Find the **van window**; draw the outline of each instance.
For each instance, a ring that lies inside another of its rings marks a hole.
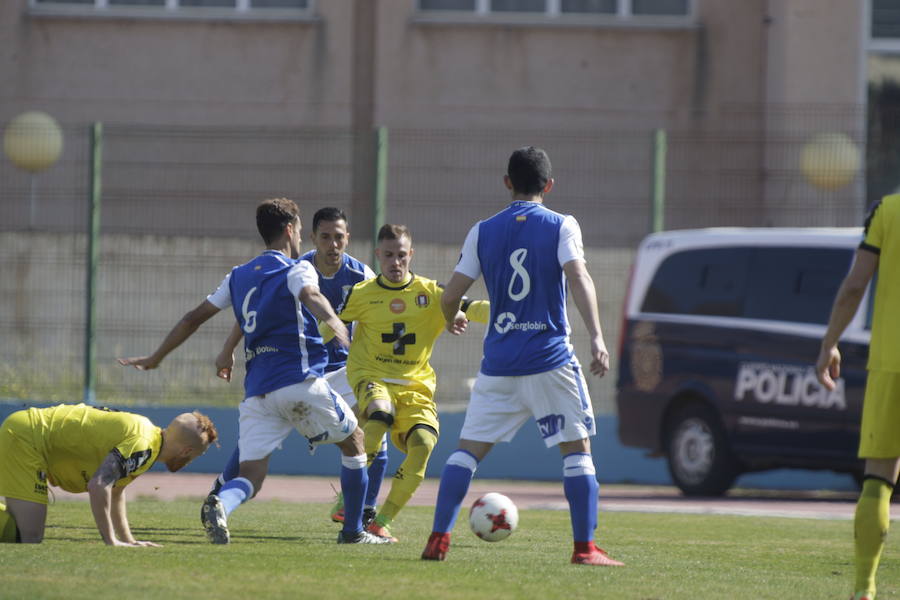
[[[650,285],[641,310],[647,312],[717,316],[741,316],[745,297],[747,275],[751,248],[713,248],[683,251],[669,256],[662,262]]]
[[[671,255],[662,262],[650,285],[641,310],[645,312],[735,317],[807,323],[826,324],[836,292],[849,268],[853,253],[853,249],[785,247],[731,247],[690,250]]]
[[[840,284],[848,271],[853,257],[853,249],[828,248],[772,247],[760,247],[754,249],[744,316],[748,318],[818,324],[827,324],[833,302]]]

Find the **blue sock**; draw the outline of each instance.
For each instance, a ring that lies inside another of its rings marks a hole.
[[[598,518],[598,492],[599,488],[591,455],[587,453],[573,453],[564,457],[563,479],[565,495],[569,504],[573,535],[575,542],[587,542],[593,540]]]
[[[387,442],[385,437],[382,441],[382,447],[372,462],[368,469],[368,487],[365,499],[364,506],[369,507],[373,507],[377,505],[377,500],[384,477],[387,470],[388,463]]]
[[[225,469],[217,477],[211,489],[210,493],[214,494],[218,494],[225,483],[238,476],[239,472],[239,464],[240,460],[239,455],[239,449],[237,446],[226,464]]]
[[[471,481],[477,468],[478,462],[473,455],[466,451],[457,449],[448,459],[442,472],[436,505],[433,526],[433,532],[449,533],[454,526],[463,500],[468,490]]]
[[[239,468],[240,458],[239,447],[236,447],[229,459],[221,475],[223,482],[230,481],[239,475]]]
[[[366,469],[367,458],[365,454],[351,457],[342,455],[341,459],[342,465],[340,473],[341,487],[344,500],[344,520],[343,533],[352,535],[362,530],[362,520],[363,504],[368,484],[368,475]]]
[[[254,487],[248,479],[241,477],[237,477],[224,484],[218,494],[218,496],[223,506],[226,516],[232,512],[241,504],[252,498],[254,491]]]

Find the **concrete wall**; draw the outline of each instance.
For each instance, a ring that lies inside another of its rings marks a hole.
[[[766,141],[764,148],[764,209],[770,223],[806,225],[811,212],[826,222],[836,218],[861,223],[865,210],[864,191],[865,181],[861,174],[852,184],[834,191],[816,189],[790,171],[798,164],[799,152],[815,133],[838,132],[849,136],[862,150],[865,146],[866,61],[867,33],[865,2],[836,0],[793,0],[786,2],[769,0],[768,5],[768,22],[763,33],[763,49],[765,76],[763,83]]]
[[[324,125],[349,124],[352,3],[345,1],[320,2],[317,19],[293,21],[96,17],[81,9],[72,15],[44,10],[46,5],[31,10],[27,0],[9,0],[0,5],[0,121],[26,109],[45,109],[62,122],[73,123],[100,120],[111,123],[168,124]]]

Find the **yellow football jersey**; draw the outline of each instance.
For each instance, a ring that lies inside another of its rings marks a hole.
[[[361,379],[377,379],[391,383],[419,382],[434,393],[436,382],[435,373],[429,362],[437,338],[444,331],[445,321],[439,304],[443,291],[436,281],[411,274],[410,280],[404,284],[394,284],[381,276],[358,283],[351,289],[338,316],[346,322],[356,322],[347,363],[348,380],[354,389]],[[489,303],[484,300],[468,303],[466,314],[472,321],[487,322],[489,315]]]
[[[879,258],[874,304],[874,309],[868,366],[869,370],[900,372],[900,195],[890,195],[885,197],[872,210],[866,222],[865,235],[861,248],[877,253]]]
[[[28,412],[34,434],[34,443],[38,451],[45,457],[48,471],[47,479],[50,483],[70,492],[86,492],[88,482],[110,452],[117,453],[126,475],[116,482],[115,487],[123,487],[149,469],[158,457],[162,444],[162,430],[145,417],[140,415],[83,405],[63,405],[46,408],[30,408]]]

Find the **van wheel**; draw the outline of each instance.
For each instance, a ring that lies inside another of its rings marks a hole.
[[[720,496],[730,488],[740,471],[726,439],[724,432],[715,412],[704,404],[693,404],[679,410],[668,422],[666,432],[668,468],[675,483],[686,496]]]

